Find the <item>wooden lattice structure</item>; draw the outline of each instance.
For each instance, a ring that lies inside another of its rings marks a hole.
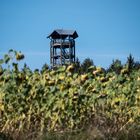
[[[73,30],[69,30],[57,29],[58,30],[54,30],[48,37],[51,41],[50,42],[50,62],[52,67],[61,65],[70,64],[75,62],[75,40],[78,36],[77,32]]]

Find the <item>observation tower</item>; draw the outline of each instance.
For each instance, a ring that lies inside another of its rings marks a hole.
[[[50,40],[50,62],[52,67],[57,66],[68,64],[75,63],[75,40],[78,36],[77,32],[74,30],[69,30],[57,29],[53,31],[47,38],[51,39]]]

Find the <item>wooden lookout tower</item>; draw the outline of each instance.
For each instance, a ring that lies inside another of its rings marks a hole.
[[[52,67],[61,65],[70,64],[75,62],[75,40],[78,36],[77,32],[73,30],[69,30],[57,29],[58,30],[54,30],[47,38],[50,38],[51,42],[50,40],[50,62]]]

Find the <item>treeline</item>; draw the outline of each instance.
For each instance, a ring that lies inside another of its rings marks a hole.
[[[112,62],[108,68],[99,67],[106,73],[111,72],[115,72],[116,74],[120,74],[121,70],[125,68],[129,74],[131,72],[134,70],[139,70],[140,68],[140,61],[135,61],[134,56],[133,58],[132,54],[128,54],[130,55],[127,58],[126,63],[122,64],[121,60],[118,59],[112,60]],[[19,63],[17,62],[25,58],[23,53],[12,50],[8,50],[10,51],[6,54],[5,54],[3,59],[0,59],[0,64],[5,63],[5,64],[9,64],[8,67],[10,67],[10,63],[12,63],[13,66],[16,70]],[[81,62],[77,57],[76,60],[74,64],[74,71],[75,73],[84,74],[90,71],[89,67],[96,67],[93,60],[90,58],[86,58]],[[46,71],[46,70],[57,69],[57,67],[53,68],[48,64],[45,63],[39,71],[39,69],[35,69],[34,72],[38,72],[42,73]],[[33,72],[27,64],[25,63],[23,67],[23,69],[27,69],[27,67],[29,71]],[[0,71],[2,71],[2,66],[0,66]],[[16,58],[16,61],[13,60]]]
[[[105,71],[104,72],[108,73],[109,72],[115,72],[116,74],[120,74],[121,70],[124,68],[125,68],[129,71],[127,72],[131,72],[131,71],[140,69],[140,61],[135,61],[134,57],[133,57],[131,53],[127,58],[127,60],[125,64],[122,64],[121,60],[117,59],[112,61],[112,62],[109,67],[105,69],[106,68],[101,68]],[[75,69],[76,74],[78,72],[79,74],[83,74],[89,72],[89,69],[88,68],[92,66],[96,66],[95,67],[97,66],[95,65],[93,60],[90,58],[86,58],[82,61],[84,62],[80,62],[80,61],[77,57],[75,64],[74,63]],[[49,65],[45,64],[44,64],[41,70],[41,72],[45,71],[45,70],[50,68]],[[38,71],[37,68],[36,71]]]

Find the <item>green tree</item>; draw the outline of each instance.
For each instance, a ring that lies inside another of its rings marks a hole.
[[[81,65],[81,73],[85,73],[88,72],[88,68],[91,66],[94,66],[93,60],[89,58],[86,58]]]
[[[134,58],[131,54],[127,57],[127,59],[126,66],[129,72],[131,72],[134,68],[135,63]]]
[[[112,64],[110,66],[107,71],[109,72],[113,72],[113,71],[118,74],[119,74],[121,70],[123,67],[120,60],[116,59],[117,60],[113,60]]]
[[[50,67],[46,64],[45,63],[42,67],[41,72],[42,73],[46,72],[49,68]]]
[[[76,72],[80,73],[81,66],[80,61],[77,57],[76,59],[75,64],[75,72]]]
[[[140,62],[138,61],[136,61],[134,65],[134,69],[138,70],[139,68],[140,70]]]

